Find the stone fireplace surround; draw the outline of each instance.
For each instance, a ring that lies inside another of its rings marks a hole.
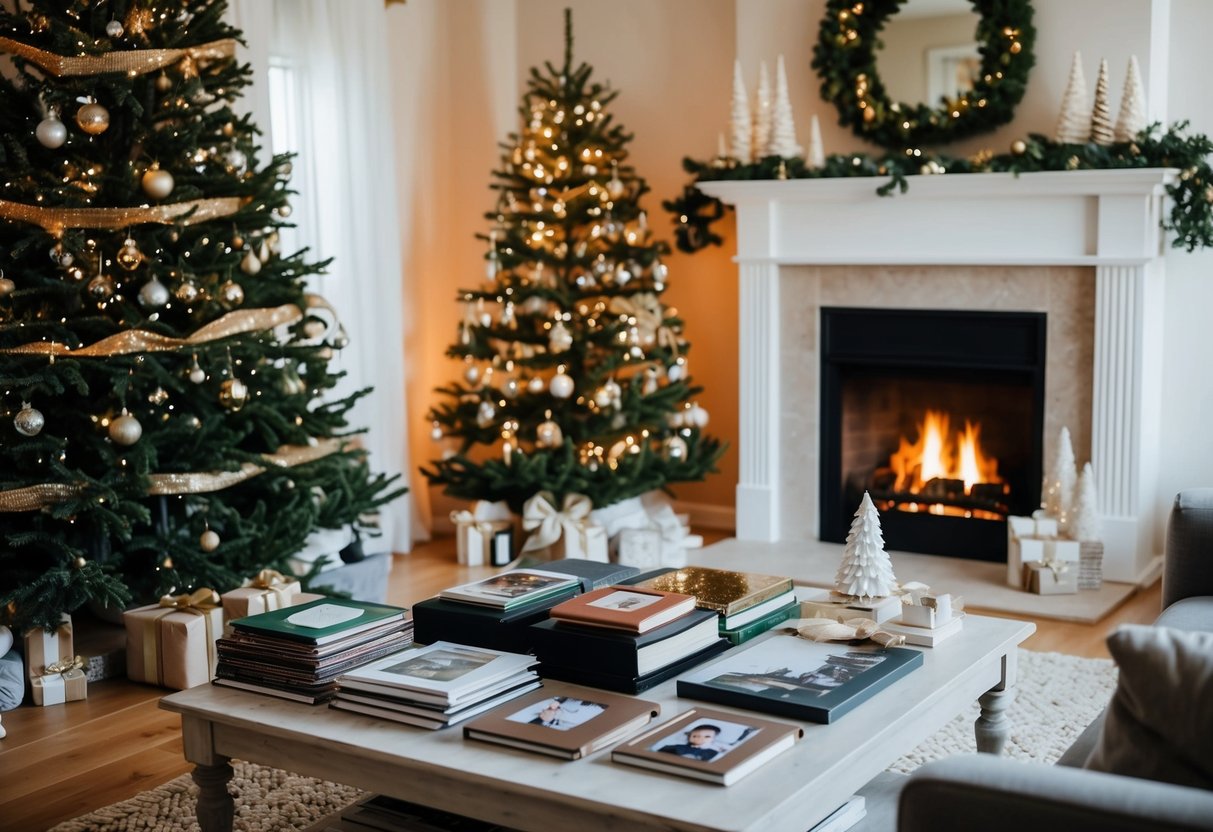
[[[1159,224],[1166,184],[1177,174],[1171,169],[912,176],[908,193],[884,198],[874,194],[880,181],[868,178],[701,183],[700,189],[736,207],[740,280],[740,481],[737,487],[737,538],[762,541],[814,540],[818,530],[818,310],[822,306],[1044,311],[1048,315],[1045,423],[1045,470],[1049,467],[1060,426],[1068,426],[1080,464],[1089,458],[1095,468],[1105,543],[1105,578],[1134,583],[1152,570],[1157,512],[1164,239]]]

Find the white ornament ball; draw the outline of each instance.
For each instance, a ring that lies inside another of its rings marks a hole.
[[[51,149],[57,149],[64,144],[67,138],[67,127],[55,116],[50,116],[39,123],[36,128],[36,139],[44,146]]]
[[[558,321],[551,329],[549,335],[549,346],[552,352],[564,352],[571,348],[573,341],[572,335],[564,325],[563,322]]]
[[[138,442],[142,435],[142,427],[139,421],[133,416],[125,412],[111,421],[108,428],[108,434],[111,440],[120,445],[129,446]]]
[[[688,453],[688,447],[686,441],[680,436],[674,435],[667,438],[663,443],[665,452],[667,457],[672,460],[680,460],[685,459]]]
[[[219,535],[212,530],[208,529],[200,536],[199,542],[200,548],[205,552],[212,552],[218,548],[221,542]]]
[[[575,385],[573,379],[565,373],[561,372],[553,376],[549,383],[549,389],[552,396],[563,399],[568,398],[573,394]]]
[[[18,433],[27,437],[37,436],[43,429],[45,422],[43,414],[23,401],[21,410],[16,415],[14,419],[14,426]]]
[[[478,366],[474,364],[469,364],[464,371],[464,378],[467,383],[471,385],[476,385],[480,378],[480,370]]]
[[[686,423],[693,427],[702,429],[707,426],[709,419],[709,415],[707,410],[696,404],[686,411],[685,419]]]
[[[195,366],[189,370],[188,379],[195,384],[202,384],[206,379],[206,373],[200,366]]]
[[[614,402],[614,398],[609,390],[605,386],[595,391],[593,399],[596,405],[601,408],[609,408]]]
[[[145,193],[153,199],[163,199],[169,196],[173,190],[175,182],[171,173],[167,170],[155,169],[149,169],[142,177],[141,184]]]
[[[542,377],[536,376],[529,379],[526,386],[528,391],[533,394],[541,394],[545,388],[545,383]]]
[[[105,31],[108,37],[113,38],[120,38],[124,33],[124,28],[122,23],[115,19],[110,21],[106,24]]]
[[[676,363],[667,368],[667,377],[670,382],[677,382],[685,376],[685,369],[683,364]]]
[[[556,447],[563,443],[563,435],[561,427],[555,422],[549,419],[537,426],[536,433],[536,445],[540,447]]]
[[[0,277],[0,299],[12,293],[16,288],[15,282],[8,278]]]
[[[164,306],[170,301],[170,291],[154,277],[141,288],[138,295],[140,304],[148,308],[159,308]]]
[[[434,441],[439,441],[443,439],[444,435],[442,425],[436,421],[432,423],[431,432],[431,439]]]

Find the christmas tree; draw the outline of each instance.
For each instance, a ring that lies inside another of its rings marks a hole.
[[[15,72],[0,77],[0,458],[0,620],[18,627],[49,624],[89,600],[115,607],[203,587],[224,591],[264,567],[283,569],[313,528],[368,528],[374,509],[396,495],[351,442],[345,417],[357,397],[325,400],[338,378],[326,366],[347,340],[332,308],[304,287],[325,265],[277,252],[278,231],[289,214],[286,156],[259,163],[255,126],[230,108],[252,73],[233,59],[239,33],[223,22],[223,0],[29,0],[0,10],[0,51],[12,56]]]
[[[884,544],[878,511],[866,491],[854,518],[845,545],[843,558],[836,575],[836,589],[841,594],[856,598],[865,599],[886,597],[891,593],[896,582],[888,553],[884,549]]]
[[[659,299],[666,286],[665,244],[653,239],[639,201],[648,187],[627,163],[630,135],[614,122],[608,108],[617,93],[592,80],[588,64],[573,65],[571,23],[567,11],[565,64],[532,70],[521,108],[522,129],[503,144],[502,164],[495,173],[498,207],[485,216],[495,225],[488,236],[487,283],[460,292],[464,313],[449,355],[463,362],[462,379],[438,390],[444,399],[430,412],[435,438],[458,445],[424,472],[450,495],[472,500],[507,501],[515,512],[537,491],[585,494],[599,508],[674,482],[703,479],[723,451],[718,441],[702,434],[708,413],[692,400],[700,390],[690,384],[682,320]]]

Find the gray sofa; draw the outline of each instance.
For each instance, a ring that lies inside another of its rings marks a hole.
[[[1081,769],[1096,744],[1103,721],[1102,716],[1081,735],[1055,767],[984,755],[957,756],[923,766],[912,775],[902,791],[898,808],[898,832],[939,832],[956,829],[979,829],[983,832],[1042,832],[1055,829],[1067,832],[1115,832],[1119,830],[1213,830],[1213,791]],[[1213,492],[1212,488],[1183,491],[1176,498],[1168,524],[1163,584],[1163,610],[1155,624],[1177,629],[1213,631]]]

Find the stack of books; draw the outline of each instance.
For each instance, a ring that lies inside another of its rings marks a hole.
[[[532,669],[537,662],[533,656],[496,651],[484,648],[439,641],[427,646],[416,646],[339,676],[337,694],[330,706],[429,729],[441,729],[487,711],[541,686],[538,676]]]
[[[699,608],[715,611],[719,616],[719,631],[732,645],[740,644],[771,629],[798,613],[798,608],[791,578],[693,566],[689,566],[674,570],[665,570],[631,583],[636,587],[693,595]]]
[[[515,569],[482,580],[445,589],[437,597],[420,602],[412,608],[416,642],[432,643],[441,639],[508,652],[524,653],[530,650],[529,625],[547,618],[549,609],[582,591],[582,578],[551,570]]]
[[[534,651],[541,661],[540,672],[544,677],[627,693],[637,693],[686,670],[728,648],[729,643],[719,637],[716,612],[697,609],[694,596],[620,585],[587,592],[552,608],[549,619],[531,626]]]
[[[311,602],[232,621],[232,633],[217,640],[218,662],[214,684],[259,692],[287,699],[314,704],[328,700],[336,693],[336,678],[341,674],[404,648],[412,642],[412,624],[403,608],[336,598],[322,598]]]

